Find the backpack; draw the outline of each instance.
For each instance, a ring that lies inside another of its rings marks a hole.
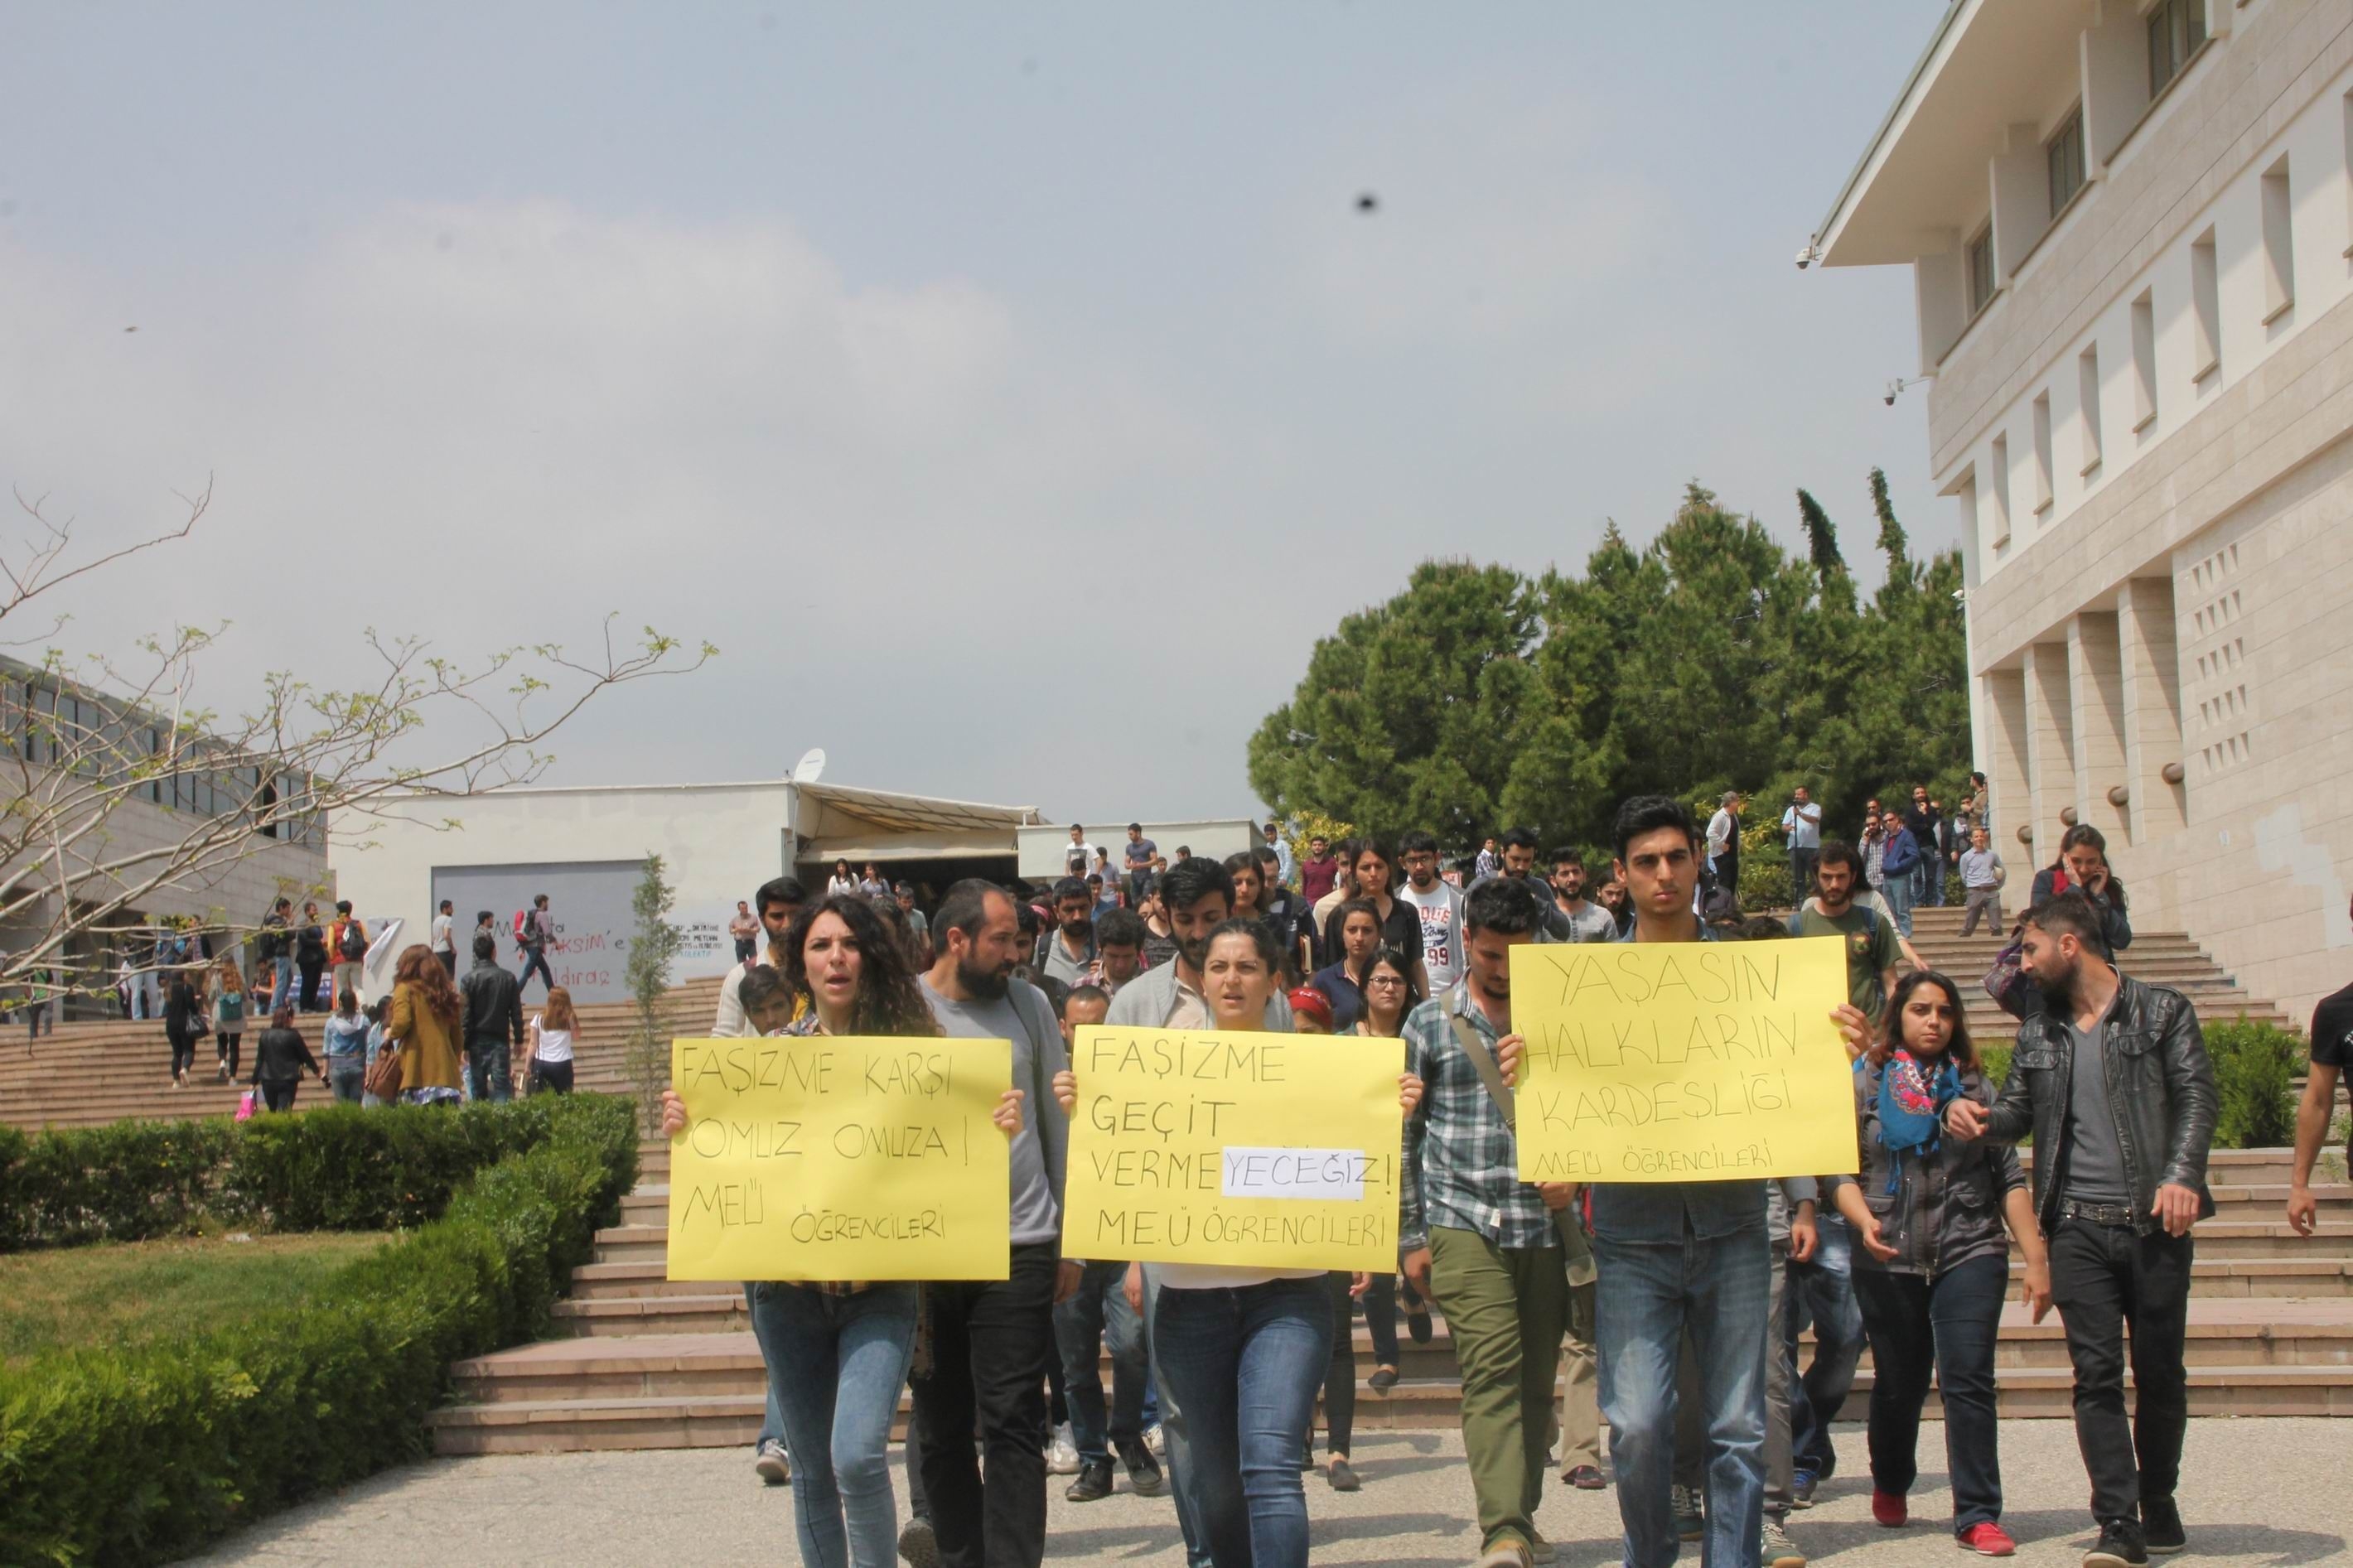
[[[339,941],[341,957],[347,962],[359,962],[364,959],[368,948],[364,930],[355,918],[344,921]]]
[[[512,935],[519,946],[527,944],[531,913],[530,910],[519,910],[514,913],[512,924]]]

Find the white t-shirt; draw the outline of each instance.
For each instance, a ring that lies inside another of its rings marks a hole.
[[[1409,881],[1398,888],[1394,897],[1417,910],[1421,925],[1422,958],[1432,995],[1440,994],[1451,988],[1464,972],[1462,918],[1463,895],[1460,889],[1441,881],[1434,882],[1429,893],[1419,892]]]
[[[431,949],[436,952],[453,952],[452,916],[447,913],[439,913],[435,916],[431,923]]]
[[[536,1059],[554,1063],[571,1062],[574,1057],[572,1031],[548,1028],[543,1022],[543,1016],[534,1016],[533,1022],[536,1032],[536,1046],[533,1053]]]

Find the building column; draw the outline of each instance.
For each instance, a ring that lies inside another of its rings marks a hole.
[[[2008,863],[2018,858],[2021,848],[2015,836],[2016,827],[2035,821],[2029,759],[2030,723],[2025,675],[2021,668],[1987,670],[1978,679],[1978,710],[1986,741],[1983,755],[1992,798],[1993,847]]]
[[[2081,822],[2095,827],[2119,852],[2133,844],[2133,826],[2126,754],[2125,703],[2116,614],[2084,610],[2071,619],[2068,635],[2069,679],[2073,702],[2073,751],[2077,771],[2073,796]],[[2119,806],[2111,795],[2121,787],[2126,789],[2127,802]]]
[[[2185,761],[2180,703],[2180,673],[2173,584],[2170,578],[2135,578],[2124,584],[2117,617],[2126,715],[2126,774],[2131,792],[2131,808],[2141,843],[2158,844],[2187,827]],[[2168,782],[2164,773],[2172,766],[2185,782]]]
[[[2028,852],[2031,866],[2038,868],[2055,858],[2057,842],[2063,829],[2060,813],[2075,805],[2076,764],[2073,752],[2074,730],[2066,642],[2031,644],[2025,656],[2024,679],[2027,715],[2027,773],[2032,784],[2031,820],[2003,826],[2005,847],[2012,843]],[[2031,844],[2018,837],[2018,827],[2031,827]]]

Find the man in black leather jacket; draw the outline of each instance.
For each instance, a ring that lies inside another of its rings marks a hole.
[[[513,1096],[510,1049],[519,1049],[524,1037],[518,981],[496,963],[496,938],[478,934],[473,941],[474,965],[459,984],[464,1003],[463,1042],[472,1098],[508,1102]]]
[[[2047,1009],[2022,1021],[2006,1086],[1990,1111],[1963,1100],[1947,1112],[1948,1133],[2011,1142],[2032,1133],[2034,1208],[2050,1245],[2052,1298],[2062,1312],[2074,1373],[2073,1413],[2102,1533],[2085,1568],[2138,1568],[2150,1551],[2179,1551],[2184,1540],[2174,1495],[2188,1412],[2183,1360],[2194,1222],[2215,1212],[2205,1173],[2219,1100],[2195,1012],[2181,993],[2120,976],[2104,954],[2102,911],[2074,889],[2036,907],[2024,920],[2021,966],[2047,997]],[[2123,1407],[2126,1327],[2138,1403],[2129,1425]]]

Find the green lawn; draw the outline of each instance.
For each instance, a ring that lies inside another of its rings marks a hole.
[[[10,1363],[60,1348],[138,1342],[159,1335],[222,1325],[268,1307],[284,1305],[306,1296],[335,1269],[386,1243],[384,1234],[320,1232],[229,1241],[220,1235],[125,1244],[108,1244],[0,1256],[0,1362]]]

